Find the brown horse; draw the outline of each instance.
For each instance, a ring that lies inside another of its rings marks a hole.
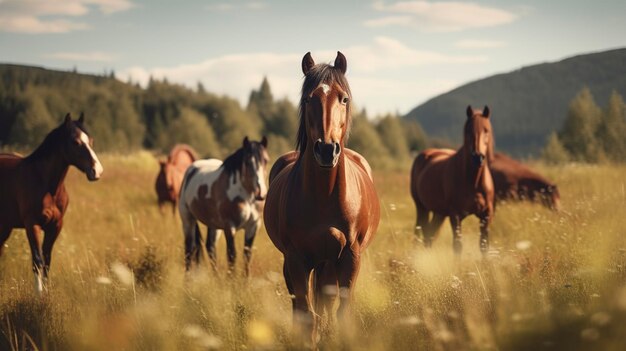
[[[227,251],[230,270],[234,269],[236,255],[234,237],[236,231],[243,228],[245,232],[244,254],[245,258],[245,271],[248,275],[253,243],[261,218],[259,201],[263,200],[267,192],[267,187],[265,183],[267,164],[269,160],[267,152],[267,140],[264,136],[261,142],[250,141],[245,136],[242,147],[223,161],[212,159],[195,161],[186,171],[181,190],[179,208],[185,240],[185,263],[187,272],[191,269],[192,260],[199,264],[202,247],[202,240],[197,221],[204,223],[208,229],[206,249],[215,268],[216,259],[215,244],[218,237],[218,230],[224,231],[227,242]]]
[[[492,220],[494,211],[494,186],[489,167],[494,157],[494,144],[489,109],[486,105],[483,111],[475,111],[469,105],[466,112],[467,118],[464,128],[464,143],[457,152],[447,149],[428,149],[420,153],[414,161],[411,172],[411,194],[416,205],[417,214],[416,233],[423,232],[425,245],[430,248],[433,239],[445,218],[450,217],[453,234],[453,246],[455,254],[460,254],[462,250],[462,241],[461,222],[468,214],[475,214],[480,220],[480,249],[485,254],[488,249],[488,228]],[[430,211],[433,215],[429,222]]]
[[[0,237],[0,256],[5,242],[14,228],[25,228],[31,251],[36,290],[41,293],[44,289],[50,267],[52,247],[62,228],[64,214],[68,205],[69,198],[64,185],[64,179],[71,164],[85,173],[89,181],[94,181],[99,179],[103,169],[92,147],[93,141],[84,126],[84,115],[74,122],[68,113],[63,123],[48,134],[42,144],[31,154],[25,158],[10,154],[0,155]],[[42,241],[41,235],[42,231],[46,234]]]
[[[190,165],[197,159],[196,152],[189,145],[181,144],[177,144],[171,150],[166,160],[159,160],[160,169],[155,182],[155,189],[157,194],[158,204],[161,210],[166,202],[171,202],[174,214],[176,211],[177,205],[181,186],[185,172]]]
[[[330,317],[336,295],[340,297],[340,315],[345,317],[359,270],[361,254],[370,242],[376,232],[380,216],[379,200],[372,180],[371,170],[365,159],[355,152],[344,148],[351,120],[350,108],[351,92],[345,76],[347,65],[344,55],[338,52],[333,66],[326,64],[315,64],[309,52],[303,57],[302,69],[305,76],[299,108],[299,127],[297,139],[297,150],[282,156],[273,167],[264,213],[265,224],[269,237],[284,256],[283,273],[289,293],[293,296],[294,322],[300,321],[305,329],[310,329],[315,340],[318,321],[309,310],[307,299],[311,301],[316,316],[322,315],[324,308]],[[312,272],[313,287],[308,286]]]
[[[495,187],[496,201],[513,200],[527,200],[533,202],[537,201],[546,207],[553,210],[558,211],[560,207],[560,195],[557,185],[551,182],[525,165],[502,153],[495,153],[494,161],[489,165],[492,175]]]

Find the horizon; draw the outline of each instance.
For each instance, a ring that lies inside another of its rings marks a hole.
[[[626,31],[626,23],[619,17],[626,9],[626,4],[615,0],[596,5],[580,1],[562,1],[546,3],[534,0],[519,4],[511,1],[497,2],[488,0],[468,2],[437,1],[369,2],[353,4],[321,1],[314,10],[303,2],[263,1],[203,2],[199,1],[171,4],[167,1],[123,0],[70,0],[51,3],[41,0],[0,0],[0,61],[13,64],[38,66],[50,69],[100,75],[114,71],[117,79],[123,82],[131,80],[145,86],[150,76],[195,89],[199,82],[210,92],[235,98],[245,107],[251,91],[259,87],[263,78],[267,77],[275,97],[297,101],[301,84],[300,59],[310,50],[316,62],[333,62],[337,50],[345,53],[348,63],[347,77],[351,85],[356,106],[367,110],[370,117],[390,113],[403,115],[428,100],[470,82],[537,64],[557,62],[573,56],[624,48],[626,42],[619,34]]]

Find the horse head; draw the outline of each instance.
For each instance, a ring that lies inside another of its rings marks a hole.
[[[250,141],[247,136],[243,139],[242,156],[242,167],[241,171],[242,177],[242,182],[244,186],[249,192],[254,194],[256,200],[264,200],[268,189],[266,184],[267,172],[267,167],[269,160],[267,149],[267,138],[264,136],[260,142],[254,141]]]
[[[478,167],[482,166],[486,159],[490,164],[494,158],[494,141],[491,123],[490,120],[490,111],[488,106],[485,106],[482,111],[472,109],[472,107],[468,105],[466,112],[467,118],[464,129],[464,145],[469,148],[470,153],[473,164]]]
[[[99,179],[103,171],[103,168],[96,154],[93,149],[93,139],[84,127],[84,115],[82,112],[78,120],[73,121],[69,113],[65,116],[64,125],[64,132],[63,134],[65,141],[62,148],[66,161],[71,165],[73,165],[86,174],[89,181],[95,181]]]
[[[302,155],[307,147],[311,143],[314,157],[319,166],[325,168],[332,168],[336,166],[344,146],[351,119],[350,108],[351,92],[345,76],[347,68],[347,62],[345,56],[338,51],[333,67],[327,64],[315,64],[310,52],[303,57],[302,64],[302,70],[305,76],[300,104],[300,122],[297,145]]]

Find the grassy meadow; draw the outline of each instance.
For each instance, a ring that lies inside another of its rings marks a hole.
[[[626,340],[626,166],[569,165],[554,167],[537,164],[533,165],[559,185],[564,212],[554,213],[537,205],[522,203],[499,204],[491,232],[491,252],[483,259],[478,248],[478,222],[474,217],[464,220],[464,251],[459,260],[452,255],[451,234],[447,221],[432,249],[426,251],[414,236],[415,210],[408,191],[408,171],[374,172],[382,205],[381,222],[377,236],[365,254],[357,286],[353,317],[354,330],[344,342],[334,341],[325,347],[364,350],[624,350]],[[66,184],[71,198],[63,230],[54,248],[49,292],[40,298],[34,293],[29,251],[24,231],[14,231],[0,260],[0,350],[157,350],[256,349],[269,350],[291,348],[291,304],[282,276],[282,257],[270,242],[263,227],[256,238],[250,279],[243,278],[243,232],[237,232],[238,271],[233,277],[226,274],[225,239],[218,241],[219,274],[203,266],[186,280],[183,263],[183,238],[179,219],[167,208],[162,214],[157,207],[153,184],[159,166],[151,153],[143,152],[127,156],[101,155],[105,171],[100,182],[90,183],[75,168],[70,171]]]

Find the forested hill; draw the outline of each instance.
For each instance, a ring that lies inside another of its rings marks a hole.
[[[626,49],[614,50],[572,57],[555,63],[547,63],[530,66],[509,73],[496,75],[467,84],[432,99],[410,111],[404,118],[418,121],[430,137],[444,138],[459,143],[462,138],[462,128],[465,118],[465,107],[470,104],[479,109],[485,104],[491,107],[497,148],[520,156],[537,155],[551,132],[560,129],[566,117],[569,103],[584,86],[588,86],[599,105],[604,105],[613,90],[626,97]]]
[[[151,80],[144,88],[132,82],[121,82],[111,73],[100,76],[25,66],[0,64],[0,151],[19,151],[27,153],[38,145],[49,131],[60,123],[67,112],[73,112],[75,119],[81,111],[85,113],[87,126],[94,138],[97,151],[125,152],[143,148],[166,152],[176,143],[189,143],[204,157],[224,157],[240,147],[245,135],[257,140],[263,135],[268,136],[270,156],[274,158],[294,147],[298,123],[297,108],[285,98],[274,98],[268,80],[264,79],[257,90],[252,90],[246,107],[234,99],[209,92],[199,83],[195,89],[170,83],[166,80]],[[354,108],[352,130],[347,146],[362,153],[374,167],[410,167],[411,154],[426,147],[426,138],[418,123],[390,115],[371,121],[364,112]]]

